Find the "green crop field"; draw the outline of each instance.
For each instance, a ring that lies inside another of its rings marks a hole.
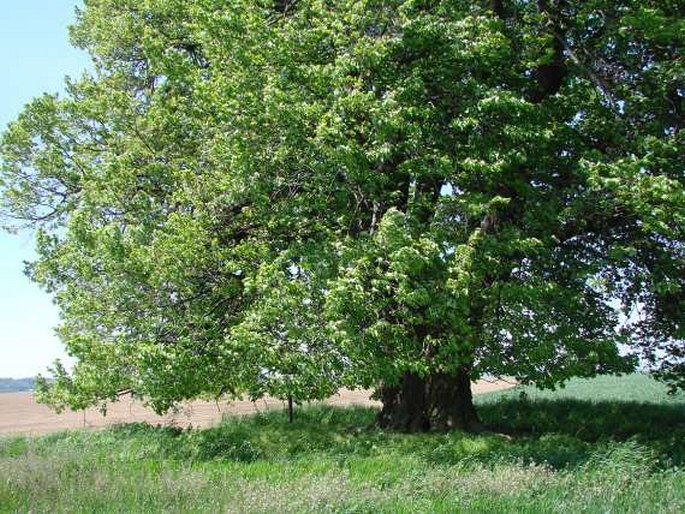
[[[0,438],[0,512],[476,512],[685,512],[685,395],[667,396],[665,388],[643,375],[571,381],[565,389],[549,394],[522,387],[477,398],[481,418],[492,427],[492,433],[472,435],[459,432],[410,435],[384,432],[373,427],[374,410],[313,406],[296,410],[296,423],[288,424],[283,412],[272,412],[247,418],[226,419],[219,428],[185,431],[135,424],[94,431],[61,432],[39,438]]]

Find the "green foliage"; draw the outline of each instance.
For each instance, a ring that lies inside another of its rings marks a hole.
[[[88,0],[71,31],[72,41],[92,54],[95,71],[67,84],[67,95],[38,97],[9,125],[0,142],[2,207],[9,225],[37,227],[38,258],[28,266],[29,276],[53,294],[61,312],[60,336],[77,362],[72,374],[57,366],[54,381],[40,381],[43,400],[79,408],[131,388],[161,412],[187,397],[246,394],[321,398],[340,385],[394,384],[406,373],[510,376],[550,388],[570,378],[632,369],[638,356],[675,386],[683,386],[685,192],[683,138],[683,5],[681,1],[504,2],[336,0],[264,1]],[[609,302],[628,318],[620,332],[614,329],[620,317]]]

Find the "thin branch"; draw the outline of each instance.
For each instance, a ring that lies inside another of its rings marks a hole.
[[[605,81],[580,59],[568,43],[565,38],[555,31],[554,36],[571,58],[575,64],[581,68],[585,72],[600,91],[611,107],[615,114],[618,110],[616,101],[608,85]]]

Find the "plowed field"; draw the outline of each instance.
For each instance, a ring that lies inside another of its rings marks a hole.
[[[184,404],[175,412],[162,416],[157,415],[139,401],[126,396],[108,406],[106,417],[96,409],[89,409],[85,411],[66,411],[60,414],[55,413],[43,405],[36,403],[31,392],[0,393],[0,434],[26,434],[37,435],[67,429],[88,427],[93,428],[123,423],[138,422],[183,427],[207,427],[218,423],[223,415],[242,415],[255,413],[264,409],[285,408],[282,401],[274,399],[266,399],[255,402],[247,401],[217,402],[195,401]],[[379,405],[374,401],[369,399],[370,391],[358,390],[341,390],[338,394],[325,401],[329,405]],[[497,390],[513,386],[510,382],[499,381],[493,382],[481,381],[473,384],[474,394]]]

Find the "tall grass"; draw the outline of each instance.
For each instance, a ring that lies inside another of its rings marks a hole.
[[[295,424],[288,424],[285,413],[269,412],[247,418],[226,418],[218,428],[186,431],[135,423],[98,431],[71,431],[35,438],[0,438],[0,512],[506,512],[685,512],[685,397],[667,397],[663,389],[643,375],[625,377],[572,382],[563,392],[541,394],[524,388],[477,398],[481,415],[494,432],[475,436],[458,432],[443,434],[400,434],[383,432],[373,426],[374,410],[358,408],[341,409],[313,406],[298,410]]]

